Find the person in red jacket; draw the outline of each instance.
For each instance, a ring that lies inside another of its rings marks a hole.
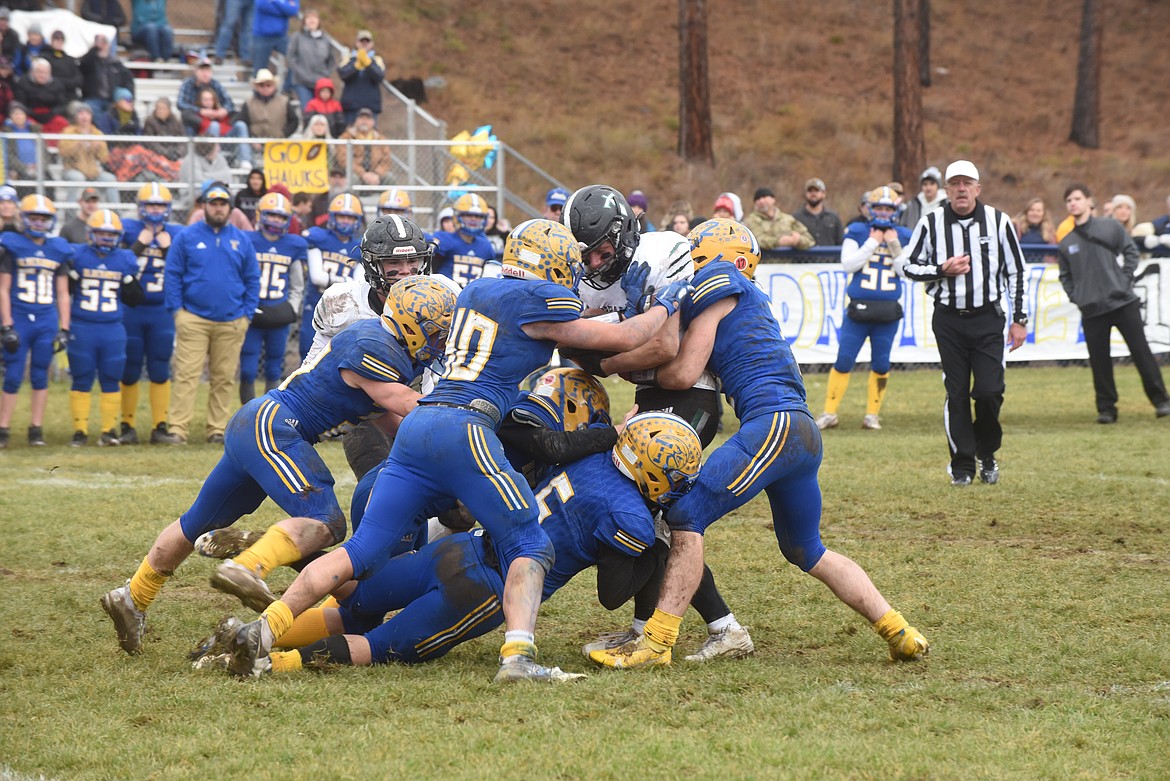
[[[335,88],[330,78],[320,78],[316,83],[314,91],[314,98],[308,102],[302,111],[302,115],[306,118],[306,126],[309,118],[316,114],[323,114],[329,122],[331,134],[336,138],[345,131],[346,127],[343,109],[341,104],[335,97]]]

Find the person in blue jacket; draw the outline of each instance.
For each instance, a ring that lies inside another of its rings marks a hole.
[[[252,52],[253,76],[268,65],[273,50],[287,55],[289,39],[288,32],[289,20],[297,17],[300,11],[300,0],[255,0],[252,27]]]

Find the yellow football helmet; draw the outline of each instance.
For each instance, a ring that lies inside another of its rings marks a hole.
[[[143,222],[157,224],[164,223],[170,218],[173,204],[173,196],[169,189],[162,183],[149,183],[143,185],[139,190],[136,197],[139,217]]]
[[[530,395],[534,403],[544,406],[560,421],[565,431],[573,431],[593,423],[610,424],[609,397],[603,385],[593,376],[578,368],[561,367],[547,371],[537,381]]]
[[[412,203],[409,194],[405,191],[398,189],[391,189],[384,192],[379,199],[378,212],[380,216],[395,214],[408,218],[412,218]]]
[[[612,451],[613,463],[625,476],[634,481],[645,498],[664,509],[688,491],[697,479],[700,471],[702,448],[699,438],[695,430],[678,416],[664,412],[647,412],[635,416],[628,421]]]
[[[880,186],[867,193],[864,199],[864,209],[870,220],[869,225],[881,229],[895,228],[895,220],[901,208],[900,200],[898,195],[890,186]],[[880,215],[876,214],[873,209],[880,206],[889,208],[889,213]]]
[[[38,194],[30,194],[21,199],[20,206],[25,227],[25,233],[35,238],[46,238],[52,230],[56,222],[57,208],[52,200],[46,196]]]
[[[117,248],[122,238],[123,226],[119,216],[109,209],[99,209],[87,221],[87,231],[89,242],[95,249],[104,254]]]
[[[431,277],[417,275],[407,277],[395,283],[388,291],[381,318],[384,326],[404,344],[413,358],[420,364],[429,364],[443,356],[455,309],[456,295],[451,288]]]
[[[269,192],[260,198],[257,204],[257,215],[258,227],[267,233],[279,236],[287,232],[292,214],[291,204],[285,195],[275,192]]]
[[[343,193],[334,197],[329,206],[327,222],[327,229],[347,239],[352,237],[359,230],[364,217],[364,211],[360,200],[354,195],[347,193]],[[340,217],[353,217],[353,220],[339,220]]]
[[[731,219],[716,218],[707,220],[693,228],[687,236],[691,246],[691,255],[697,272],[709,263],[722,260],[733,263],[739,271],[749,278],[753,278],[761,256],[758,241],[749,228]]]
[[[464,232],[476,235],[482,234],[485,229],[488,216],[488,206],[485,198],[473,193],[465,193],[456,200],[453,207],[456,224],[458,229]]]
[[[576,291],[583,271],[583,264],[579,245],[567,228],[559,223],[543,219],[534,219],[526,221],[515,227],[506,239],[502,261],[503,265],[502,274],[506,276],[552,282]]]

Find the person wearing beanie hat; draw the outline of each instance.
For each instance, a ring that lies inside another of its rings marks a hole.
[[[65,37],[63,31],[57,30],[52,33],[50,48],[43,55],[49,60],[53,77],[65,87],[67,98],[71,100],[80,97],[82,84],[81,66],[77,59],[69,55],[65,50]]]
[[[718,196],[714,203],[712,210],[712,218],[721,219],[736,219],[735,214],[735,204],[726,192]]]
[[[825,206],[826,188],[824,181],[819,178],[811,178],[805,182],[805,205],[793,215],[795,219],[807,227],[817,246],[840,246],[844,236],[844,227],[838,214]]]
[[[347,125],[353,125],[359,109],[368,108],[377,117],[382,111],[382,90],[381,83],[385,76],[385,61],[375,52],[372,34],[367,30],[359,30],[356,36],[355,46],[350,55],[338,68],[338,75],[345,85],[341,98]]]
[[[792,216],[777,209],[775,193],[769,187],[759,187],[754,194],[754,210],[744,218],[743,224],[751,230],[756,237],[761,249],[790,249],[803,250],[813,246],[816,242],[806,226]]]
[[[655,229],[647,214],[648,205],[648,201],[644,193],[640,190],[633,190],[627,198],[627,200],[639,224],[639,229],[641,233],[653,232]]]
[[[16,189],[9,184],[0,185],[0,233],[7,232],[21,232],[21,216],[19,212],[19,195]]]
[[[107,109],[95,116],[95,122],[103,132],[109,135],[142,135],[142,127],[135,109],[133,101],[133,93],[125,87],[119,87],[113,91],[113,99]]]
[[[899,224],[912,229],[923,215],[943,205],[946,201],[946,195],[942,188],[943,183],[942,174],[936,166],[930,166],[923,171],[920,180],[920,191],[914,198],[904,201],[904,208],[899,217]]]

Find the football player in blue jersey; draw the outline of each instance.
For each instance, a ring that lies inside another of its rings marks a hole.
[[[490,241],[484,233],[488,216],[487,204],[481,195],[468,193],[459,197],[454,204],[455,232],[439,231],[427,237],[436,245],[430,273],[440,274],[453,280],[462,288],[480,276],[500,277],[500,263],[495,260],[495,253]]]
[[[365,418],[380,415],[390,427],[413,409],[420,395],[409,387],[425,366],[441,355],[452,318],[456,296],[446,287],[426,277],[409,277],[390,291],[382,319],[364,321],[338,335],[312,365],[301,367],[280,386],[242,407],[227,426],[224,455],[210,474],[191,508],[161,533],[129,583],[104,595],[100,602],[115,624],[121,647],[132,655],[141,651],[146,611],[173,570],[194,551],[194,542],[204,533],[230,525],[269,498],[292,516],[270,528],[252,547],[218,567],[211,581],[216,588],[235,594],[257,611],[273,599],[262,579],[274,567],[293,562],[345,537],[345,517],[333,492],[334,479],[313,445],[323,437],[338,435]]]
[[[326,227],[311,227],[304,235],[308,243],[307,263],[308,279],[302,304],[302,313],[299,340],[300,353],[302,361],[306,358],[314,340],[313,317],[314,310],[324,290],[334,283],[348,280],[354,276],[354,268],[364,227],[364,210],[357,196],[342,192],[330,202]]]
[[[551,544],[539,525],[537,504],[530,487],[506,459],[496,431],[519,397],[521,380],[548,361],[556,344],[600,350],[629,351],[653,337],[690,289],[684,281],[666,287],[648,312],[615,324],[580,319],[582,305],[574,292],[582,270],[577,242],[564,226],[545,220],[530,220],[516,227],[509,236],[504,255],[503,278],[474,280],[459,296],[441,380],[399,427],[392,450],[376,481],[361,528],[345,544],[309,565],[279,600],[233,636],[231,671],[238,675],[253,675],[257,664],[298,615],[342,582],[371,576],[386,563],[388,553],[419,510],[439,496],[458,498],[489,533],[505,576],[503,607],[507,628],[496,681],[553,680],[550,670],[535,663],[534,629],[544,576],[552,562]]]
[[[666,387],[687,388],[708,367],[718,376],[741,425],[738,431],[710,455],[695,486],[669,510],[666,517],[672,533],[671,552],[657,608],[640,638],[616,648],[591,651],[591,660],[613,668],[645,667],[668,663],[685,610],[700,580],[703,562],[703,534],[710,525],[762,492],[767,493],[779,547],[787,560],[827,585],[837,597],[867,619],[888,645],[891,660],[919,660],[929,649],[928,641],[888,604],[861,567],[847,557],[825,548],[820,537],[821,495],[817,476],[822,457],[821,435],[807,409],[802,376],[788,343],[781,334],[767,297],[750,279],[760,258],[758,242],[748,229],[732,220],[714,219],[696,226],[689,235],[696,269],[694,294],[681,306],[685,333],[677,357],[658,369],[658,381]]]
[[[308,244],[302,236],[288,234],[288,228],[292,215],[291,202],[281,193],[269,192],[259,199],[256,212],[259,229],[248,234],[255,250],[260,270],[259,307],[245,336],[240,359],[240,400],[243,405],[255,397],[255,383],[261,351],[265,354],[264,373],[267,391],[275,388],[281,381],[290,325],[297,319],[304,290],[304,271],[307,260]]]
[[[71,405],[74,432],[71,445],[77,447],[86,445],[92,386],[96,375],[101,387],[99,446],[121,445],[117,423],[121,407],[121,385],[126,357],[126,336],[123,321],[125,306],[136,307],[145,296],[138,280],[139,268],[138,261],[130,250],[120,248],[124,225],[115,213],[101,208],[88,219],[88,244],[75,245],[69,274],[72,299],[71,321],[73,326],[67,349],[70,372],[72,376]]]
[[[838,357],[829,375],[824,411],[816,420],[817,427],[822,430],[838,426],[837,410],[848,385],[855,360],[866,339],[870,341],[871,361],[866,412],[861,428],[876,430],[881,428],[879,414],[886,393],[890,367],[890,354],[903,313],[900,301],[903,285],[900,271],[893,262],[911,237],[911,230],[896,223],[898,208],[897,194],[887,185],[868,192],[864,202],[870,221],[851,223],[842,242],[841,260],[844,270],[852,274],[848,287],[849,302],[840,332]]]
[[[31,446],[45,446],[43,424],[48,395],[48,370],[54,353],[64,350],[69,337],[70,321],[70,302],[67,273],[73,247],[63,238],[50,236],[56,221],[56,205],[44,195],[27,195],[19,202],[24,232],[0,232],[0,339],[5,367],[3,392],[0,396],[0,449],[8,448],[10,423],[27,362],[31,387],[29,441]]]
[[[138,444],[136,417],[139,399],[139,387],[144,365],[149,384],[149,398],[152,416],[150,442],[154,444],[164,443],[168,435],[167,417],[171,394],[171,362],[175,338],[174,316],[165,306],[164,273],[167,252],[184,226],[171,221],[173,196],[164,184],[150,183],[142,186],[137,193],[138,219],[123,219],[124,245],[138,258],[140,283],[145,297],[139,306],[123,309],[123,321],[126,331],[126,359],[122,380],[122,422],[119,437],[121,444]]]
[[[273,652],[259,663],[259,672],[289,672],[305,667],[396,662],[412,664],[439,659],[454,647],[489,632],[503,623],[504,579],[490,533],[480,530],[446,538],[399,558],[368,579],[356,582],[337,607],[315,608],[299,617],[291,630],[282,637],[281,646],[295,650]],[[535,489],[540,521],[555,550],[555,562],[544,581],[541,600],[547,600],[577,574],[596,564],[599,596],[607,608],[623,603],[665,556],[668,547],[656,535],[654,513],[667,508],[690,488],[700,472],[701,448],[696,432],[677,416],[654,411],[630,417],[612,447],[551,470]],[[580,677],[552,669],[548,674],[557,681]],[[401,611],[387,621],[384,615],[393,610]]]

